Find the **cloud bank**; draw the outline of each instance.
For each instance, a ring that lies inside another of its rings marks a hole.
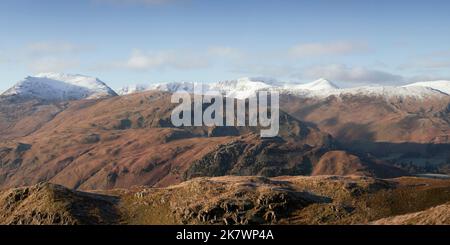
[[[93,71],[109,71],[122,70],[130,72],[145,72],[156,71],[160,72],[181,71],[195,71],[202,72],[218,68],[238,76],[262,76],[305,81],[313,79],[324,78],[337,82],[346,83],[351,86],[369,84],[392,85],[402,84],[408,81],[417,80],[424,78],[421,74],[429,74],[425,72],[417,72],[404,76],[387,71],[389,66],[378,66],[378,69],[350,63],[327,63],[327,58],[321,59],[329,55],[338,56],[357,54],[370,50],[367,45],[350,42],[332,42],[328,43],[304,43],[276,51],[270,50],[254,53],[250,53],[231,46],[212,45],[203,49],[169,50],[156,50],[150,51],[137,48],[130,50],[129,55],[112,61],[96,60],[92,63],[88,64],[88,68]],[[93,46],[81,45],[65,41],[44,41],[28,44],[23,49],[23,55],[19,56],[17,63],[23,63],[31,72],[65,72],[80,68],[87,65],[82,63],[81,54],[94,55],[96,50]],[[439,59],[424,59],[410,62],[409,66],[405,65],[404,69],[411,69],[419,67],[425,71],[425,69],[444,69],[449,67],[449,63],[444,56]],[[292,60],[292,56],[298,58],[309,57],[318,57],[320,62],[315,65],[309,65],[308,59]],[[0,54],[0,62],[7,60]]]
[[[332,65],[315,66],[304,69],[300,76],[307,78],[318,78],[322,77],[333,81],[337,81],[351,83],[356,83],[360,84],[365,83],[372,83],[388,85],[400,84],[404,82],[404,77],[402,76],[379,70],[372,69],[368,69],[363,67],[350,67],[346,65],[340,64],[330,64]]]
[[[344,41],[338,41],[340,42],[320,43],[304,43],[298,44],[292,47],[289,51],[291,56],[301,58],[305,57],[322,56],[326,56],[347,55],[356,54],[366,52],[369,50],[367,44],[354,42]]]
[[[204,57],[188,52],[165,51],[153,52],[145,52],[139,49],[135,49],[130,56],[126,62],[122,63],[117,63],[119,67],[127,68],[135,70],[144,70],[165,69],[169,68],[173,69],[186,70],[194,69],[205,68],[209,66],[209,61]]]
[[[87,51],[92,51],[94,47],[89,47],[75,44],[68,42],[54,42],[56,41],[51,42],[45,41],[47,42],[41,42],[31,43],[27,45],[26,49],[27,55],[34,55],[39,56],[67,54],[76,54]]]
[[[79,55],[89,52],[95,52],[94,46],[80,45],[65,41],[43,41],[28,44],[24,49],[19,62],[25,63],[26,67],[31,71],[35,73],[44,72],[61,72],[77,68],[81,65]]]

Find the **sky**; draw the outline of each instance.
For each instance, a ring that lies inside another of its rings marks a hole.
[[[411,0],[338,0],[228,0],[224,1],[206,0],[85,0],[71,1],[49,0],[1,0],[0,5],[0,92],[27,76],[43,72],[58,72],[96,76],[115,89],[128,84],[146,84],[158,82],[183,81],[212,82],[243,77],[268,77],[291,82],[306,82],[321,78],[325,78],[343,86],[353,86],[370,84],[395,85],[424,80],[450,79],[450,1],[444,0],[415,1]]]

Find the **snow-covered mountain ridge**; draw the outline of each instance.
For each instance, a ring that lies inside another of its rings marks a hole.
[[[426,99],[430,97],[446,97],[450,96],[450,81],[441,80],[441,81],[418,82],[402,86],[366,86],[350,88],[341,88],[326,79],[321,79],[308,83],[301,84],[297,83],[287,83],[279,82],[273,79],[261,78],[250,78],[246,77],[234,80],[222,81],[214,83],[203,83],[175,82],[146,85],[135,85],[125,86],[116,93],[103,82],[96,78],[82,75],[76,75],[53,73],[44,73],[33,76],[30,76],[19,82],[2,94],[2,96],[18,96],[60,101],[65,100],[92,99],[120,95],[125,95],[150,90],[154,90],[170,92],[175,92],[181,90],[192,92],[218,91],[230,97],[238,98],[242,99],[254,95],[259,91],[272,90],[278,91],[282,94],[288,94],[301,97],[316,98],[325,98],[331,96],[345,96],[349,95],[360,96],[372,96],[388,98],[401,98],[412,97],[416,99]],[[199,89],[199,91],[194,91],[194,88]]]
[[[202,91],[218,91],[231,97],[240,98],[246,98],[253,95],[258,91],[271,90],[279,91],[282,94],[290,94],[302,97],[326,98],[332,95],[339,96],[351,95],[364,96],[373,96],[390,98],[395,97],[401,98],[410,97],[421,99],[425,99],[430,96],[449,96],[450,92],[450,81],[436,81],[415,83],[402,86],[365,86],[350,88],[340,88],[333,83],[325,79],[319,79],[310,83],[301,84],[281,83],[274,80],[268,80],[249,78],[242,78],[235,80],[218,82],[216,83],[190,83],[186,82],[176,83],[165,83],[148,86],[136,92],[151,90],[157,90],[171,92],[182,90],[190,92],[194,92],[194,85],[202,86]]]
[[[112,96],[117,96],[116,92],[109,87],[103,82],[96,78],[82,75],[77,75],[54,73],[42,73],[37,75],[27,77],[23,80],[18,82],[12,87],[4,92],[1,96],[17,96],[29,98],[34,98],[55,101],[73,100],[86,99],[94,99]]]

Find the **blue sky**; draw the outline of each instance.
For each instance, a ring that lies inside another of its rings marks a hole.
[[[126,84],[170,81],[197,81],[208,82],[250,76],[274,77],[283,80],[303,82],[323,77],[335,82],[351,86],[363,84],[397,84],[420,80],[450,79],[450,1],[421,1],[405,0],[389,1],[313,0],[309,1],[249,0],[87,0],[71,1],[49,0],[1,0],[0,8],[0,92],[28,75],[49,71],[86,74],[98,77],[116,89]]]

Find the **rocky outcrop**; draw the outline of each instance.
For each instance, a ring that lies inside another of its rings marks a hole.
[[[114,205],[117,200],[111,196],[105,196],[72,191],[61,186],[46,183],[42,183],[34,186],[14,189],[6,191],[0,192],[0,224],[17,225],[48,225],[52,224],[63,225],[88,224],[108,224],[118,222],[118,217]]]
[[[253,175],[270,177],[284,175],[308,175],[311,173],[312,163],[317,161],[320,156],[326,149],[304,145],[289,144],[279,139],[264,140],[254,136],[249,137],[218,146],[217,149],[209,153],[199,160],[193,163],[184,175],[184,179],[189,179],[202,176],[212,176],[234,175],[249,176]]]
[[[199,205],[178,209],[176,213],[182,221],[182,223],[189,224],[195,223],[208,224],[216,224],[233,225],[238,224],[242,225],[255,224],[273,224],[283,218],[287,218],[293,210],[300,209],[314,203],[326,202],[327,198],[320,198],[309,194],[280,189],[280,190],[265,191],[257,190],[256,191],[242,190],[232,193],[228,196],[221,196],[221,198],[205,205]]]

